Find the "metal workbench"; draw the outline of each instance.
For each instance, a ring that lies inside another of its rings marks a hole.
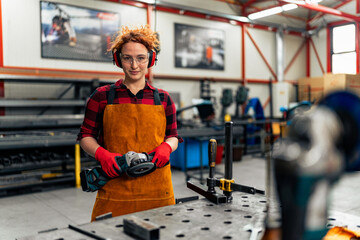
[[[76,227],[91,233],[98,237],[91,237],[74,230],[70,227],[41,233],[37,235],[20,238],[17,240],[53,240],[57,239],[70,240],[113,239],[129,240],[134,238],[124,233],[123,220],[131,217],[137,217],[144,221],[154,224],[160,228],[160,240],[172,240],[185,239],[200,240],[207,239],[212,240],[223,239],[244,240],[250,238],[251,232],[245,227],[250,225],[257,228],[261,228],[262,231],[256,239],[260,239],[264,231],[264,220],[266,216],[268,200],[265,196],[259,195],[254,195],[238,192],[233,193],[234,200],[230,203],[226,203],[217,205],[212,203],[205,198],[198,200],[150,210],[107,219],[76,226]],[[343,213],[330,211],[328,222],[328,227],[339,226],[346,226],[351,227],[360,225],[360,218],[355,216]]]
[[[252,195],[241,193],[233,193],[234,199],[232,203],[228,204],[221,204],[217,205],[212,203],[206,199],[202,199],[184,203],[116,217],[82,225],[77,227],[93,233],[104,239],[134,239],[123,232],[123,220],[131,216],[135,216],[141,219],[156,225],[160,227],[160,239],[164,239],[168,240],[175,239],[197,239],[201,240],[206,239],[248,239],[251,233],[243,228],[247,225],[251,224],[257,227],[262,227],[264,222],[267,199],[263,196]],[[65,228],[32,236],[21,238],[18,240],[47,239],[45,240],[58,239],[70,240],[85,239],[96,239],[77,232],[69,228]]]

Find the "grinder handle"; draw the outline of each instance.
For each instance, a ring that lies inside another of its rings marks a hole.
[[[210,138],[208,147],[209,165],[209,178],[214,178],[215,166],[216,159],[217,143],[215,139],[211,139]]]

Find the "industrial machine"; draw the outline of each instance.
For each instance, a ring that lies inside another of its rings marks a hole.
[[[241,115],[239,111],[240,106],[244,104],[248,100],[248,96],[249,88],[248,88],[244,86],[239,86],[236,92],[235,99],[236,105],[235,114],[234,118],[236,119],[240,119],[241,117]]]

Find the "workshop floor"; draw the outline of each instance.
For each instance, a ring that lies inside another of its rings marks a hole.
[[[63,188],[65,189],[0,198],[0,239],[4,240],[20,238],[24,236],[35,235],[39,232],[59,228],[65,228],[70,224],[77,225],[89,222],[92,208],[96,194],[83,192],[81,189],[73,188]],[[341,179],[333,188],[331,196],[332,201],[331,210],[337,211],[356,216],[360,216],[360,193],[357,192],[360,187],[360,171],[354,174],[343,176]],[[233,177],[236,183],[254,187],[260,189],[265,189],[266,171],[266,159],[259,157],[244,156],[242,160],[233,163]],[[174,169],[172,172],[175,198],[182,198],[198,195],[186,187],[186,180],[184,172]],[[221,164],[216,167],[216,172],[224,172],[224,164]]]

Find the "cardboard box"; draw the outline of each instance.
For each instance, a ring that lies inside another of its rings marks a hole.
[[[320,100],[324,95],[324,77],[313,77],[309,78],[300,78],[298,81],[298,95],[299,101],[307,101],[316,102]],[[309,96],[310,94],[310,98],[309,100]]]
[[[348,74],[337,74],[327,73],[322,77],[302,78],[298,80],[298,91],[299,101],[305,101],[309,99],[309,89],[311,96],[311,102],[316,102],[321,99],[324,95],[328,94],[333,91],[339,90],[343,90],[350,91],[354,93],[360,97],[360,75]]]
[[[340,90],[345,90],[350,91],[360,96],[360,75],[346,74],[336,74],[326,73],[328,74],[324,74],[324,94],[327,94],[333,91]]]

